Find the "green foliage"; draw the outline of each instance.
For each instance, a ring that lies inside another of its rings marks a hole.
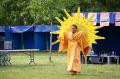
[[[1,11],[2,15],[0,18],[0,24],[3,25],[9,26],[10,25],[22,25],[26,24],[26,22],[29,18],[30,17],[29,13],[26,9],[28,5],[29,1],[30,0],[4,0],[2,1],[1,2],[1,8],[0,13]]]
[[[57,23],[54,17],[57,17],[55,16],[62,18],[64,15],[63,9],[67,9],[69,13],[74,12],[76,11],[78,6],[80,6],[82,12],[95,12],[108,11],[106,12],[115,11],[120,11],[120,5],[119,7],[120,0],[0,0],[0,25],[10,26],[11,25],[27,25],[44,24],[50,24],[51,19],[52,20],[54,24],[58,24]]]
[[[54,17],[59,16],[59,17],[63,15],[63,13],[62,13],[64,8],[68,7],[68,5],[69,5],[76,1],[77,2],[76,0],[75,1],[67,0],[31,0],[31,1],[28,8],[29,8],[30,13],[34,19],[34,24],[44,24],[44,23],[46,24],[50,24],[50,19],[54,20]]]

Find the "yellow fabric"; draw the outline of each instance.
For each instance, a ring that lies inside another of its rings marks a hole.
[[[80,70],[81,65],[80,58],[80,52],[82,51],[84,56],[86,57],[87,53],[88,55],[89,46],[86,38],[86,34],[84,32],[80,31],[73,34],[72,32],[68,31],[64,33],[64,38],[59,37],[60,43],[59,47],[59,51],[62,51],[67,50],[67,70],[70,71],[72,70],[75,71],[79,72]]]

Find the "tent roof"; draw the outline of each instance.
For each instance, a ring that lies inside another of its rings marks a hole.
[[[50,25],[37,25],[35,26],[19,26],[9,27],[11,28],[11,32],[14,33],[21,33],[29,31],[40,32],[50,32],[51,30],[51,29]],[[60,30],[59,29],[59,27],[57,25],[53,25],[52,27],[52,31]]]
[[[5,27],[1,26],[0,27],[0,32],[5,32]]]
[[[14,26],[16,27],[11,27],[11,32],[14,33],[21,33],[29,31],[33,31],[33,26]]]
[[[37,32],[50,32],[51,30],[51,29],[50,25],[38,25],[36,26],[34,31]],[[60,30],[59,29],[59,27],[57,25],[53,25],[52,27],[52,31]]]

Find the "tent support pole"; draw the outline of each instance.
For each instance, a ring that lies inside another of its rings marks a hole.
[[[23,38],[23,33],[21,33],[21,41],[22,49],[24,49],[24,45]]]

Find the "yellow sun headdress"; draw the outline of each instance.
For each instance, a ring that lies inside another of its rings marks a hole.
[[[95,23],[91,21],[93,18],[93,16],[92,16],[89,18],[85,18],[85,17],[80,15],[80,7],[78,7],[78,10],[76,14],[71,16],[72,15],[68,15],[70,14],[65,10],[64,11],[67,16],[67,18],[63,17],[63,21],[61,20],[57,17],[56,18],[59,22],[61,25],[60,27],[59,25],[59,28],[60,30],[52,32],[50,33],[53,34],[59,34],[59,36],[63,37],[64,32],[70,30],[72,24],[73,25],[74,24],[78,26],[78,31],[82,31],[86,33],[88,42],[89,42],[89,45],[92,46],[92,44],[96,44],[96,40],[99,39],[104,39],[106,38],[99,36],[95,34],[99,32],[97,31],[96,30],[103,27],[104,26],[96,26],[92,25]],[[60,41],[58,40],[54,42],[51,44],[55,44]]]

